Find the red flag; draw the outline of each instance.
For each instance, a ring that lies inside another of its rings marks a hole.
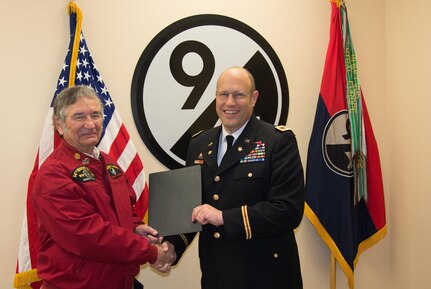
[[[108,91],[88,49],[87,45],[81,30],[82,15],[76,3],[69,3],[71,36],[69,47],[63,67],[60,74],[55,94],[46,118],[34,167],[29,179],[27,193],[26,209],[23,221],[14,286],[16,288],[39,288],[40,284],[36,269],[39,243],[36,228],[35,215],[31,205],[31,193],[34,180],[41,165],[59,143],[59,139],[53,128],[52,121],[52,104],[57,94],[65,88],[75,85],[87,85],[94,88],[104,105],[104,128],[101,140],[98,146],[101,150],[113,156],[127,176],[132,185],[137,197],[136,207],[139,217],[143,219],[147,211],[148,201],[148,189],[143,166],[135,147],[117,111]]]
[[[346,51],[346,36],[350,41],[346,10],[345,6],[338,4],[332,2],[332,11],[329,43],[313,128],[308,150],[306,180],[306,199],[305,214],[314,226],[337,260],[348,279],[350,288],[354,288],[354,270],[360,254],[384,237],[386,233],[386,224],[383,185],[378,149],[362,93],[358,88],[359,101],[355,113],[359,112],[359,127],[362,133],[358,134],[365,156],[359,163],[354,157],[355,153],[352,149],[353,130],[349,112],[348,100],[351,100],[352,93],[349,86],[353,80],[346,75],[346,71],[351,74],[356,72],[356,59],[352,50]],[[366,170],[366,177],[357,179],[354,165]],[[362,187],[366,189],[364,195],[356,195],[355,187],[358,181],[362,181]]]

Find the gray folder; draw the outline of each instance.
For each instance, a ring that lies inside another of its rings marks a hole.
[[[196,232],[201,231],[202,227],[199,223],[191,223],[192,209],[202,204],[201,179],[201,167],[198,165],[193,166],[161,172],[153,173],[149,174],[149,196],[148,225],[159,231],[159,236],[168,236],[183,233]]]

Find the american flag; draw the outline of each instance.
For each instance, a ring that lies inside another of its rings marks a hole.
[[[35,214],[31,206],[31,194],[33,183],[39,168],[59,143],[59,137],[54,131],[52,120],[53,109],[52,105],[56,96],[65,88],[76,85],[84,85],[91,86],[97,93],[104,105],[104,128],[98,148],[114,157],[132,184],[137,197],[136,207],[139,217],[143,219],[147,211],[148,191],[143,165],[128,132],[121,119],[100,73],[99,73],[91,55],[81,30],[82,14],[77,5],[71,1],[69,5],[71,37],[68,51],[58,81],[55,93],[46,118],[34,167],[28,182],[26,210],[23,219],[14,286],[16,288],[39,288],[40,284],[36,269],[39,243],[36,228]]]

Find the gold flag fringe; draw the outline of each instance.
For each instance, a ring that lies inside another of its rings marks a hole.
[[[37,269],[33,269],[31,270],[15,274],[14,284],[14,288],[21,289],[31,289],[33,288],[29,285],[34,282],[41,281],[37,274]]]

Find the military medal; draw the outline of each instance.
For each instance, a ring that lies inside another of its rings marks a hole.
[[[256,146],[253,150],[251,150],[249,154],[242,158],[241,157],[240,163],[260,162],[264,161],[265,159],[265,143],[261,142],[263,141],[257,141],[259,142],[255,142]]]

